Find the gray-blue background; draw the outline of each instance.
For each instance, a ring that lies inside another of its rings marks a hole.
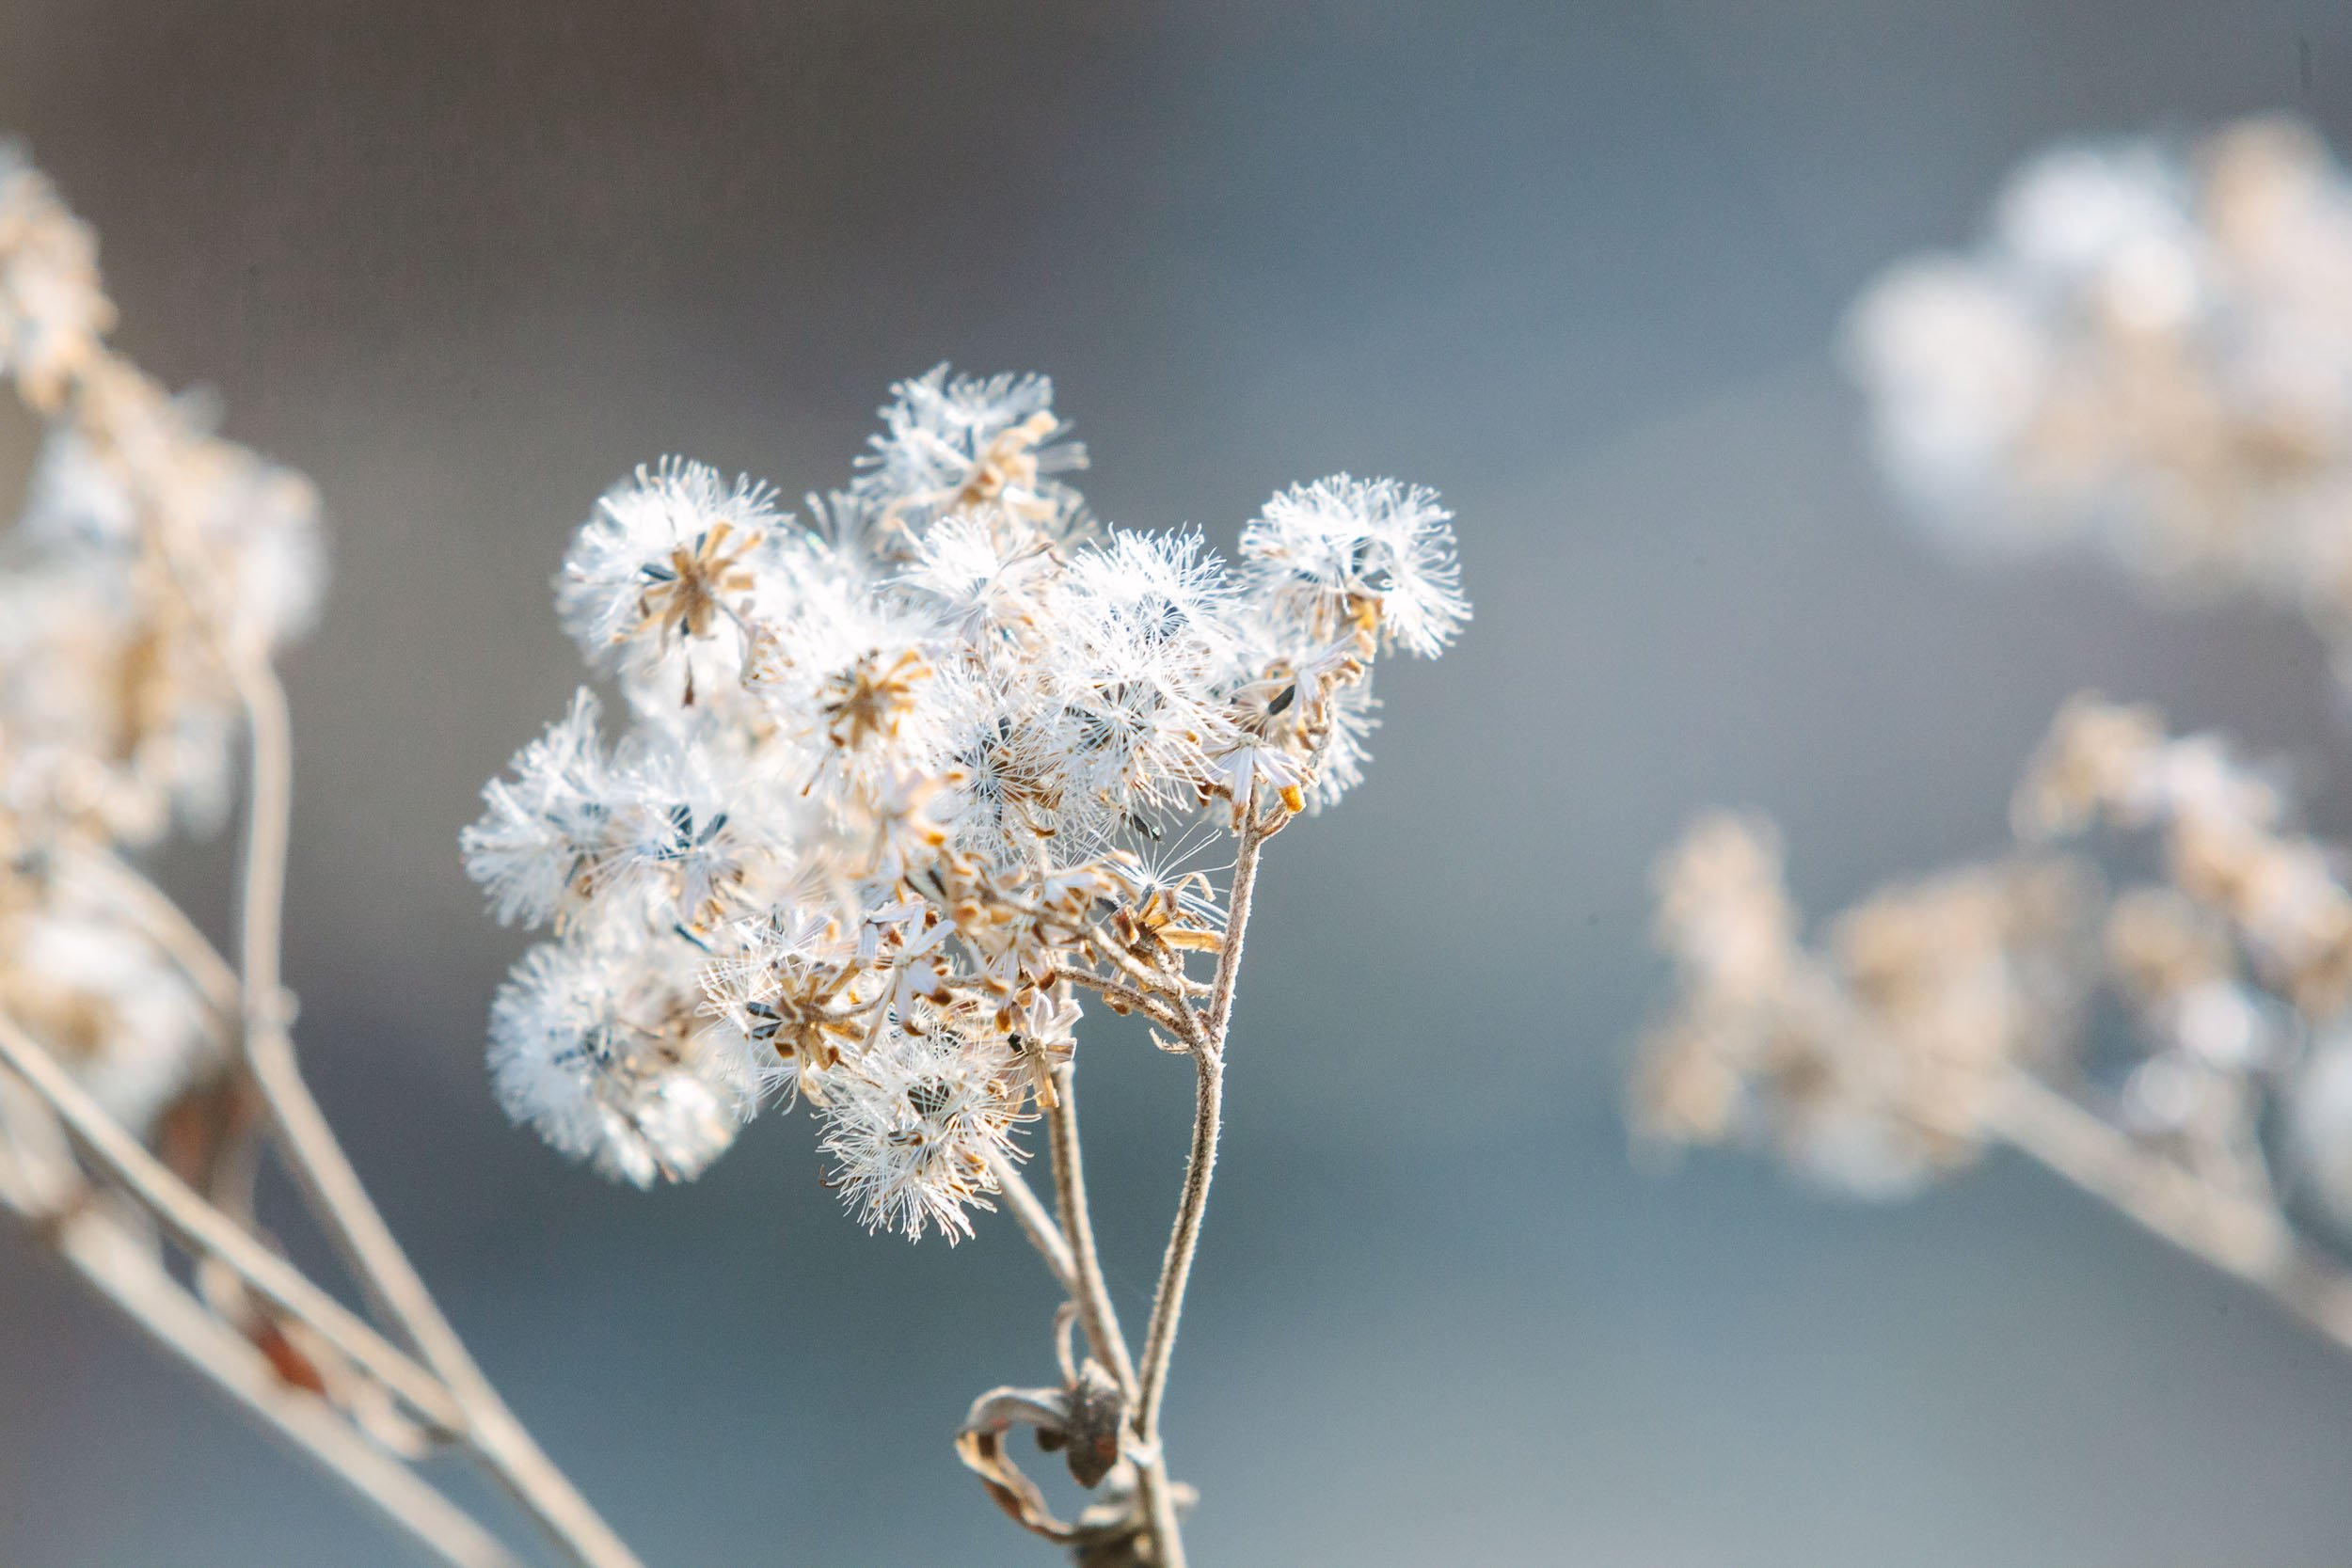
[[[1453,657],[1383,676],[1391,714],[1370,785],[1274,847],[1238,1026],[1231,1130],[1169,1412],[1200,1562],[2280,1568],[2352,1561],[2352,1368],[2247,1295],[2012,1161],[1890,1212],[1822,1203],[1738,1158],[1637,1173],[1616,1116],[1619,1068],[1662,979],[1645,945],[1646,861],[1700,804],[1747,801],[1782,816],[1810,906],[1997,844],[2014,768],[2063,695],[2094,683],[2352,779],[2352,753],[2314,642],[2284,615],[2153,610],[2094,571],[1960,572],[1895,528],[1826,350],[1842,303],[1889,258],[1965,235],[2002,169],[2047,138],[2294,107],[2352,135],[2352,15],[2336,0],[1705,0],[1475,7],[267,4],[8,0],[0,11],[0,110],[100,229],[126,348],[167,379],[220,388],[235,435],[315,474],[336,526],[331,619],[288,663],[301,749],[289,965],[312,1077],[385,1207],[515,1405],[654,1565],[1048,1561],[985,1505],[946,1442],[973,1393],[1047,1375],[1048,1290],[1006,1224],[957,1250],[866,1238],[835,1213],[800,1117],[765,1121],[699,1186],[639,1196],[563,1166],[490,1107],[478,1064],[484,1006],[519,941],[485,919],[452,847],[480,781],[562,704],[577,676],[544,594],[566,531],[605,482],[639,460],[680,450],[803,488],[837,482],[887,381],[934,363],[1048,370],[1097,459],[1089,492],[1114,520],[1231,530],[1275,486],[1344,467],[1436,483],[1457,507],[1477,624]],[[0,1234],[0,1563],[254,1568],[404,1561],[394,1543],[97,1314],[22,1238]],[[1182,1159],[1183,1068],[1116,1034],[1088,1051],[1091,1157],[1121,1306],[1139,1315]],[[208,920],[226,907],[217,848],[172,867]],[[2330,793],[2317,819],[2352,828],[2352,796]]]

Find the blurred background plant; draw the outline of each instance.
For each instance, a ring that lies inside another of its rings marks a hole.
[[[1883,891],[1836,919],[1818,951],[1804,945],[1770,823],[1729,816],[1702,818],[1659,867],[1658,940],[1677,962],[1682,996],[1635,1069],[1637,1124],[1665,1141],[1760,1141],[1822,1184],[1862,1196],[1898,1196],[1975,1162],[1990,1141],[2011,1144],[2194,1254],[2249,1280],[2352,1349],[2352,906],[2343,852],[2297,832],[2283,769],[2250,767],[2217,735],[2169,738],[2160,712],[2079,696],[2063,708],[2012,799],[2013,854]],[[2070,146],[2034,159],[2001,192],[1994,232],[1975,256],[1908,261],[1870,288],[1853,312],[1847,341],[1890,469],[1938,539],[1985,554],[2091,549],[2172,592],[2259,595],[2300,609],[2331,644],[2344,638],[2352,497],[2352,187],[2309,127],[2275,119],[2234,126],[2182,152],[2153,142]]]
[[[584,1568],[629,1568],[634,1560],[537,1449],[483,1377],[386,1227],[300,1076],[289,1031],[296,1004],[278,981],[293,760],[288,715],[271,658],[313,612],[321,578],[316,500],[308,482],[210,434],[201,399],[174,400],[104,343],[114,314],[95,270],[95,239],[14,145],[0,144],[0,364],[46,432],[25,509],[0,565],[0,1206],[124,1319],[443,1562],[482,1568],[516,1560],[413,1467],[447,1449],[469,1453]],[[235,962],[128,855],[150,847],[176,821],[216,827],[238,744],[247,755]],[[268,1157],[293,1180],[373,1310],[381,1334],[289,1262],[259,1220],[256,1186]]]

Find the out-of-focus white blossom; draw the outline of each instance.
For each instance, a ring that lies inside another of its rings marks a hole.
[[[0,806],[29,842],[91,838],[143,845],[162,835],[175,815],[201,829],[215,825],[225,803],[237,717],[235,702],[213,650],[173,623],[151,622],[102,566],[44,562],[0,576]]]
[[[850,487],[809,501],[804,525],[773,511],[767,487],[672,459],[614,489],[580,531],[557,584],[563,617],[594,668],[620,678],[631,711],[608,750],[590,695],[486,788],[485,816],[463,836],[467,863],[502,920],[555,926],[563,940],[527,959],[500,1004],[492,1044],[503,1102],[562,1148],[632,1180],[693,1175],[767,1087],[818,1105],[845,1196],[869,1226],[966,1231],[1026,1103],[1073,1048],[1071,975],[1110,978],[1220,948],[1224,915],[1195,859],[1216,833],[1327,804],[1362,775],[1371,664],[1385,647],[1437,653],[1467,618],[1448,517],[1428,491],[1340,478],[1277,497],[1245,535],[1246,565],[1232,571],[1197,532],[1094,529],[1067,476],[1084,463],[1040,377],[955,378],[944,368],[899,386]]]
[[[1635,1083],[1637,1111],[1646,1131],[1681,1142],[1765,1142],[1805,1175],[1841,1192],[1872,1198],[1897,1197],[1976,1158],[1988,1135],[2009,1074],[2052,1052],[2067,1036],[2083,984],[2069,957],[2082,925],[2083,877],[2061,861],[1998,863],[1884,890],[1837,919],[1820,951],[1803,945],[1771,827],[1750,818],[1705,816],[1660,865],[1658,939],[1675,958],[1683,986],[1675,1013],[1648,1039]]]
[[[1989,1136],[2011,1134],[2073,1176],[2113,1161],[2080,1155],[2080,1127],[2123,1141],[2165,1180],[2200,1182],[2230,1234],[2262,1235],[2280,1156],[2352,1227],[2352,1068],[2343,1031],[2352,1015],[2352,902],[2336,851],[2290,829],[2293,801],[2273,772],[2248,766],[2217,736],[2169,736],[2160,713],[2083,696],[2065,705],[2026,770],[2012,811],[2018,834],[2039,858],[1965,867],[1876,894],[1837,919],[1819,950],[1802,943],[1770,825],[1724,816],[1704,818],[1661,866],[1659,935],[1680,974],[1676,1010],[1646,1043],[1634,1092],[1645,1125],[1677,1141],[1768,1141],[1795,1166],[1850,1191],[1894,1196],[1970,1158]],[[2155,860],[2157,879],[2106,888],[2091,852],[2133,870]],[[2013,1111],[2071,1101],[2058,1124]],[[2049,847],[2074,839],[2084,852],[2058,859]],[[2083,1004],[2103,992],[2118,1006],[2096,1013]],[[2104,1016],[2122,1039],[2086,1026]]]
[[[0,375],[43,427],[40,457],[16,526],[0,535],[0,1011],[53,1053],[124,1126],[143,1134],[164,1109],[221,1068],[223,1022],[142,923],[70,872],[159,839],[177,818],[199,829],[215,824],[225,804],[243,722],[242,675],[312,621],[324,576],[315,495],[306,480],[218,436],[209,399],[169,393],[105,344],[114,313],[99,284],[93,238],[13,144],[0,144]]]
[[[215,1020],[183,974],[135,927],[94,898],[75,895],[53,885],[10,909],[0,900],[0,1011],[40,1039],[122,1126],[142,1132],[167,1103],[222,1061]]]
[[[2062,708],[2011,800],[2012,831],[2035,858],[1972,865],[1877,893],[1837,920],[1819,948],[1801,942],[1769,825],[1706,818],[1661,865],[1659,936],[1679,971],[1675,1010],[1646,1042],[1633,1089],[1643,1123],[1678,1142],[1769,1142],[1790,1164],[1850,1191],[1893,1196],[2002,1141],[2219,1268],[2260,1287],[2347,1346],[2343,1260],[2303,1234],[2314,1207],[2352,1239],[2352,895],[2344,850],[2301,832],[2281,769],[2251,766],[2217,735],[2171,736],[2156,711],[2082,696]],[[2088,546],[2169,588],[2248,593],[2297,606],[2336,648],[2339,679],[2352,687],[2352,182],[2308,129],[2272,119],[2239,124],[2184,151],[2147,142],[2065,147],[2032,160],[2009,182],[1976,248],[1901,262],[1866,293],[1847,323],[1847,359],[1868,397],[1884,464],[1918,515],[1957,547],[1999,553]]]
[[[2352,895],[2337,879],[2328,847],[2283,829],[2287,800],[2276,782],[2234,759],[2216,736],[2166,737],[2160,715],[2147,707],[2122,707],[2083,696],[2063,708],[2019,789],[2013,814],[2022,835],[2041,839],[2101,825],[2158,834],[2171,882],[2190,907],[2217,925],[2218,936],[2241,948],[2259,976],[2315,1022],[2326,1022],[2352,1004]]]
[[[1889,468],[1926,520],[1963,550],[2035,543],[2043,525],[2038,517],[1961,502],[2006,462],[2032,419],[2052,351],[2023,302],[1963,261],[1936,258],[1902,264],[1877,282],[1854,309],[1847,329],[1856,368],[1874,402],[1879,439]]]
[[[2189,591],[2241,590],[2301,607],[2339,647],[2352,646],[2352,183],[2307,128],[2269,119],[2230,128],[2185,153],[2144,141],[2060,148],[2026,165],[2002,192],[1988,236],[1968,254],[1916,259],[1893,267],[1855,306],[1846,332],[1847,360],[1869,398],[1884,464],[1922,518],[1962,549],[2009,551],[2083,546],[2109,552],[2138,575]]]
[[[101,340],[114,324],[114,309],[102,291],[96,265],[96,241],[90,230],[62,205],[47,179],[28,162],[19,144],[0,139],[0,374],[14,379],[36,408],[52,407],[73,374],[104,353]]]
[[[162,834],[175,813],[202,827],[216,815],[237,723],[236,665],[262,657],[311,624],[324,577],[315,495],[307,481],[215,435],[209,399],[172,395],[107,349],[101,335],[112,314],[98,288],[90,238],[13,149],[0,149],[0,371],[46,426],[41,452],[19,524],[0,544],[0,806],[28,837],[142,844]]]

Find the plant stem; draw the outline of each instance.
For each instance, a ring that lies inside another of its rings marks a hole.
[[[462,1433],[467,1418],[438,1380],[189,1187],[119,1125],[52,1055],[11,1020],[0,1014],[0,1063],[52,1110],[72,1138],[116,1185],[151,1212],[172,1235],[195,1252],[218,1258],[262,1297],[310,1326],[438,1430]]]
[[[1074,1089],[1074,1063],[1063,1062],[1053,1069],[1057,1101],[1046,1113],[1060,1225],[1072,1254],[1072,1295],[1093,1354],[1104,1363],[1131,1402],[1137,1395],[1136,1373],[1104,1275],[1091,1223],[1085,1180]]]
[[[1103,976],[1079,970],[1065,971],[1063,977],[1077,987],[1095,991],[1117,1010],[1134,1011],[1169,1030],[1181,1043],[1192,1044],[1197,1020],[1187,1016],[1188,1009],[1180,1011],[1181,1003],[1174,1004]]]
[[[501,1543],[426,1482],[352,1427],[317,1396],[284,1382],[263,1354],[220,1321],[167,1273],[151,1250],[96,1208],[84,1208],[57,1222],[53,1234],[57,1253],[92,1289],[157,1343],[197,1371],[295,1450],[313,1460],[434,1559],[458,1568],[518,1568],[516,1560]]]
[[[1185,1179],[1148,1328],[1130,1425],[1137,1444],[1152,1459],[1144,1493],[1157,1568],[1185,1568],[1185,1556],[1161,1445],[1160,1419],[1178,1327],[1215,1167],[1220,1133],[1224,1056],[1261,851],[1267,832],[1253,798],[1246,808],[1230,895],[1226,934],[1212,990],[1206,1022],[1190,1053],[1196,1066],[1195,1116]]]
[[[1138,1397],[1139,1382],[1101,1266],[1090,1221],[1078,1127],[1074,1085],[1074,1061],[1055,1068],[1056,1100],[1047,1116],[1057,1198],[1073,1261],[1070,1294],[1096,1357],[1104,1362],[1133,1411]],[[1175,1514],[1174,1489],[1164,1454],[1153,1445],[1146,1446],[1137,1464],[1137,1497],[1159,1568],[1182,1568],[1184,1553]]]
[[[1017,1166],[1005,1157],[992,1152],[988,1157],[990,1170],[997,1181],[1002,1195],[1029,1240],[1046,1262],[1051,1273],[1074,1302],[1077,1291],[1074,1264],[1070,1247],[1057,1225]]]
[[[282,1156],[310,1207],[376,1309],[439,1376],[466,1415],[465,1436],[484,1464],[551,1540],[583,1568],[642,1568],[636,1558],[536,1445],[475,1364],[373,1205],[298,1071],[289,1033],[279,967],[282,902],[292,793],[292,752],[289,718],[283,689],[264,660],[230,656],[246,711],[251,746],[250,810],[242,889],[241,961],[244,984],[246,1063],[268,1108]]]
[[[2322,1334],[2352,1349],[2352,1275],[2297,1240],[2276,1210],[2263,1201],[2225,1190],[2149,1149],[2062,1092],[2023,1072],[2014,1074],[1995,1113],[1994,1126],[2005,1141],[2073,1183],[2106,1201],[2154,1234],[2214,1267],[2261,1289]]]

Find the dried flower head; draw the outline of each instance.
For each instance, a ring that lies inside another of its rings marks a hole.
[[[1014,1156],[1011,1137],[1028,1085],[1003,1036],[986,1032],[968,1034],[951,1022],[914,1032],[893,1027],[854,1058],[826,1075],[821,1148],[835,1161],[835,1179],[855,1215],[869,1231],[888,1226],[917,1241],[933,1226],[950,1241],[973,1233],[967,1208],[993,1208],[986,1196],[998,1188],[991,1162]]]
[[[704,1015],[690,946],[625,931],[568,938],[531,949],[502,988],[492,1009],[490,1060],[493,1083],[501,1104],[565,1154],[593,1160],[601,1173],[640,1186],[694,1177],[731,1144],[750,1107],[753,1083],[741,1053],[718,1038]]]
[[[1262,591],[1318,641],[1330,641],[1349,632],[1429,657],[1441,652],[1468,619],[1469,608],[1459,587],[1459,566],[1450,515],[1432,491],[1386,480],[1364,482],[1340,475],[1277,495],[1244,532],[1241,554],[1260,579]]]

